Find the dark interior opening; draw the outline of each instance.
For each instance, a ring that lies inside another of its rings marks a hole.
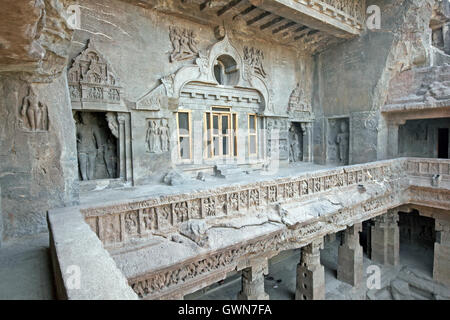
[[[449,129],[447,128],[439,128],[438,131],[438,158],[442,158],[447,159],[449,158]]]

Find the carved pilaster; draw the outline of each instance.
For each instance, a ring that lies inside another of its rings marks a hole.
[[[125,178],[126,168],[126,163],[125,158],[126,160],[125,139],[125,133],[126,135],[125,126],[125,122],[126,118],[124,114],[119,113],[117,116],[117,120],[119,124],[119,158],[120,178]]]
[[[303,137],[303,161],[306,162],[311,162],[313,161],[312,156],[312,148],[313,144],[312,139],[312,124],[310,123],[302,123],[301,126]]]
[[[399,128],[400,125],[404,125],[406,122],[406,120],[401,120],[395,119],[397,120],[388,120],[387,123],[388,138],[387,141],[387,155],[388,159],[398,158],[398,143],[399,138],[398,134]]]

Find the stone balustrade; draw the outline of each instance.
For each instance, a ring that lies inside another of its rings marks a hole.
[[[132,239],[149,236],[153,234],[170,233],[176,231],[180,224],[191,219],[207,219],[264,210],[277,204],[301,201],[318,194],[332,191],[337,189],[377,180],[382,181],[393,173],[394,167],[400,163],[399,161],[384,161],[304,174],[297,177],[276,179],[264,182],[236,186],[224,187],[204,192],[162,197],[144,201],[106,207],[83,209],[83,213],[87,222],[106,246],[116,246]]]

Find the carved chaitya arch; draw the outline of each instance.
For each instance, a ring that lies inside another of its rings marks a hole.
[[[238,75],[234,84],[229,86],[231,88],[256,90],[261,94],[262,98],[261,104],[259,112],[263,115],[269,115],[273,114],[273,109],[272,94],[267,83],[268,75],[260,74],[251,63],[251,59],[244,59],[237,49],[232,45],[226,33],[223,38],[209,49],[206,54],[199,52],[199,57],[196,59],[194,64],[184,66],[174,73],[161,78],[161,84],[139,99],[136,103],[136,109],[143,110],[158,111],[163,108],[168,108],[168,99],[179,99],[183,88],[187,84],[193,82],[206,85],[206,86],[227,87],[220,84],[215,75],[213,67],[217,64],[220,57],[225,56],[235,61],[235,67]]]

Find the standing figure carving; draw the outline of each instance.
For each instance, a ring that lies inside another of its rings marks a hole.
[[[161,125],[159,129],[159,134],[161,146],[161,150],[162,152],[166,152],[169,151],[169,132],[168,123],[167,119],[162,119],[161,121]]]
[[[337,144],[339,149],[339,157],[340,163],[344,164],[348,164],[349,154],[349,136],[348,127],[346,122],[341,122],[340,128],[340,132],[337,134],[336,141]]]
[[[81,112],[81,123],[77,123],[76,127],[77,131],[77,145],[79,166],[81,174],[82,180],[91,180],[95,179],[95,174],[96,158],[98,149],[102,150],[103,145],[98,127],[94,125],[91,113]]]
[[[293,123],[289,130],[289,156],[290,162],[297,162],[301,161],[302,154],[301,147],[299,141],[299,137],[298,132],[294,124]]]
[[[156,120],[150,120],[149,123],[149,127],[147,131],[146,139],[147,145],[148,143],[148,148],[151,153],[160,153],[161,151],[161,144],[160,133],[157,122]]]
[[[26,120],[28,127],[31,131],[44,131],[48,130],[48,126],[47,122],[48,118],[47,113],[47,106],[42,103],[38,100],[37,96],[32,86],[30,86],[28,95],[24,98],[23,103],[21,110],[21,114],[24,120]]]

